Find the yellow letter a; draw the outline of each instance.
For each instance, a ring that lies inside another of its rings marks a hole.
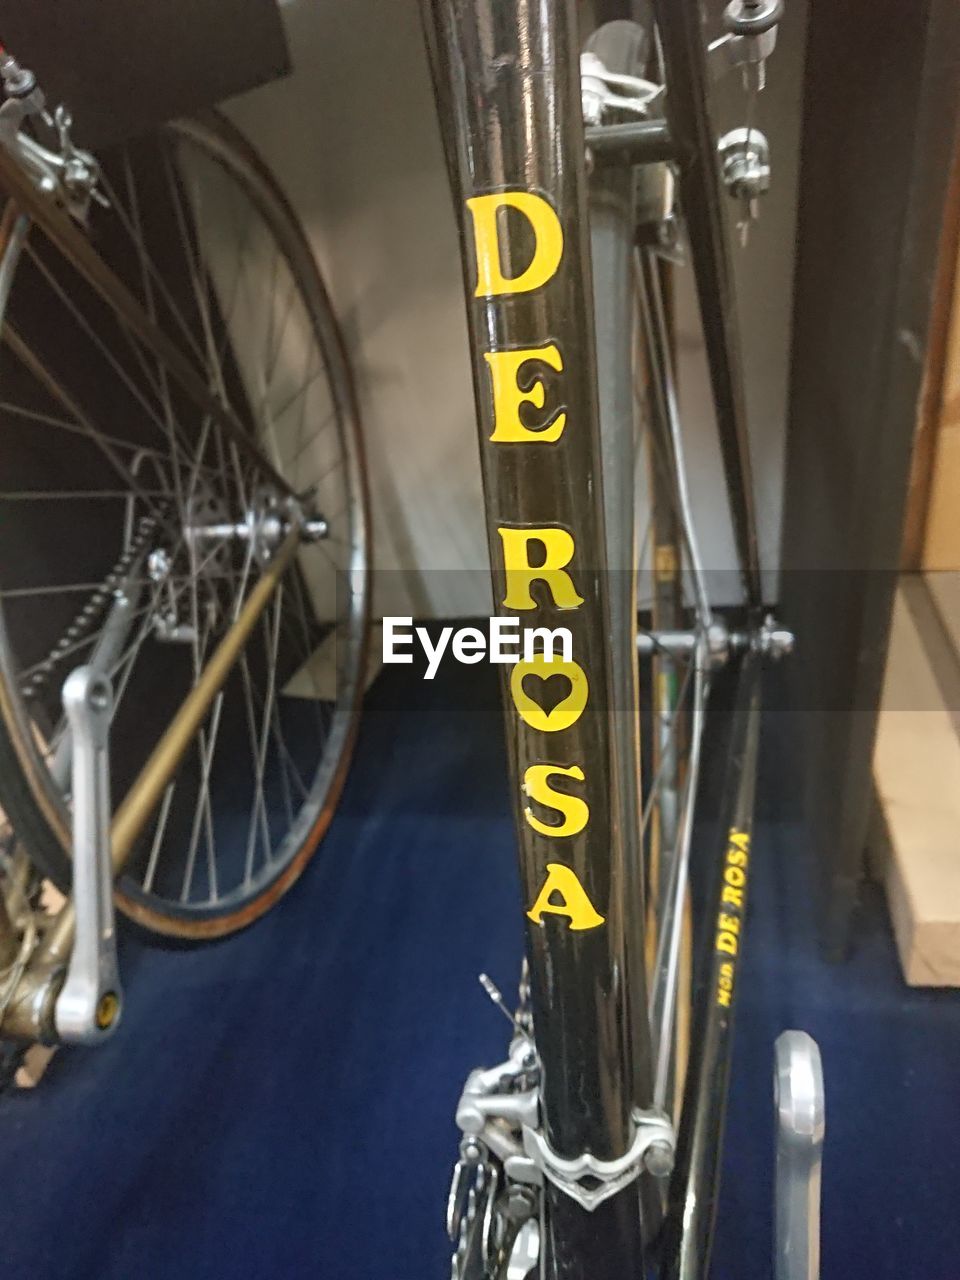
[[[604,923],[604,918],[594,908],[573,870],[561,864],[547,863],[547,869],[549,874],[534,905],[527,914],[534,923],[540,924],[544,914],[554,914],[568,917],[570,922],[568,927],[572,930],[589,930]],[[555,893],[561,897],[561,902],[554,904],[550,900]]]
[[[563,232],[558,216],[552,207],[543,197],[531,192],[509,191],[471,197],[466,202],[473,219],[477,264],[477,297],[526,292],[539,288],[555,274],[563,253]],[[514,208],[526,217],[534,232],[535,247],[532,261],[520,274],[511,278],[502,275],[497,215],[500,208]]]

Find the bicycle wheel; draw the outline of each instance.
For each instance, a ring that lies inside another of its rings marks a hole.
[[[642,732],[645,749],[641,829],[646,859],[649,999],[655,1051],[655,1104],[664,1107],[679,1122],[689,1049],[692,1002],[693,911],[688,872],[710,656],[711,619],[685,485],[682,439],[677,419],[669,323],[664,294],[664,268],[655,251],[643,245],[635,252],[634,279],[644,382],[637,388],[645,434],[641,485],[640,574],[646,585],[642,601],[640,639],[648,641],[641,662],[641,687],[647,690],[647,712]],[[678,652],[663,644],[664,637],[686,631],[690,646]]]
[[[622,815],[630,899],[638,908],[627,916],[627,966],[631,1020],[649,1019],[653,1032],[653,1063],[635,1063],[638,1106],[650,1105],[641,1081],[655,1079],[653,1105],[679,1119],[688,1049],[691,1005],[692,917],[686,877],[706,672],[697,669],[709,637],[710,619],[685,487],[682,441],[677,421],[670,336],[656,236],[672,182],[665,165],[633,171],[596,165],[590,177],[590,210],[612,626],[616,635],[640,636],[641,653],[634,644],[619,645],[618,700],[620,748],[628,762]],[[629,20],[608,22],[596,30],[584,46],[614,75],[649,76],[650,29]],[[691,639],[685,652],[666,647],[661,638],[685,628]]]
[[[183,938],[219,937],[256,919],[294,882],[328,826],[344,782],[361,704],[368,624],[368,506],[363,452],[348,367],[330,304],[308,245],[280,191],[249,146],[225,120],[212,114],[179,122],[100,157],[105,208],[93,203],[85,230],[101,257],[190,361],[215,399],[235,413],[255,447],[241,451],[216,419],[184,395],[163,361],[86,283],[53,244],[7,209],[0,270],[4,343],[0,358],[0,403],[5,443],[0,465],[0,514],[5,549],[0,567],[0,807],[37,866],[63,889],[69,887],[69,742],[59,698],[64,679],[77,665],[93,661],[114,681],[116,708],[110,737],[114,803],[122,799],[259,578],[285,507],[277,476],[300,498],[324,536],[300,547],[117,883],[117,903],[132,919],[158,933]]]

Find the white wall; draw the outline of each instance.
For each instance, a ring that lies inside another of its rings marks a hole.
[[[230,112],[272,166],[297,210],[315,249],[347,340],[366,432],[371,475],[377,569],[376,607],[380,612],[456,616],[489,612],[489,591],[483,571],[487,560],[457,237],[415,0],[292,0],[284,6],[295,74],[230,103]],[[753,449],[760,486],[761,537],[765,564],[778,562],[784,424],[804,0],[790,0],[790,13],[756,121],[771,137],[775,158],[775,184],[747,254],[738,254]],[[687,450],[702,542],[712,568],[728,567],[733,560],[692,287],[687,279],[680,283],[679,347]],[[739,99],[732,84],[724,96]]]

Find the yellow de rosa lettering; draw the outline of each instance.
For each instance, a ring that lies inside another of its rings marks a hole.
[[[731,1007],[736,980],[736,958],[739,954],[749,857],[750,834],[731,828],[729,835],[725,861],[721,902],[722,906],[717,919],[715,946],[717,952],[734,958],[719,965],[716,1002],[723,1007]],[[734,908],[736,915],[722,908]]]
[[[502,603],[507,609],[518,611],[533,609],[537,607],[529,589],[533,581],[539,580],[547,583],[555,607],[562,609],[576,609],[583,603],[566,568],[572,560],[575,550],[575,540],[567,530],[559,528],[521,528],[499,527],[498,532],[502,542],[506,584],[506,593]],[[530,543],[540,544],[544,553],[542,564],[535,567],[530,564]]]
[[[531,799],[562,814],[562,821],[558,824],[548,824],[538,820],[529,804],[523,810],[527,822],[536,832],[551,838],[569,837],[578,834],[587,826],[590,811],[586,802],[580,797],[556,790],[550,783],[551,775],[566,776],[582,782],[585,778],[583,770],[577,765],[566,767],[550,764],[535,764],[526,769],[521,790]]]
[[[527,391],[520,387],[520,373],[524,366],[532,362],[541,362],[559,373],[563,371],[562,355],[556,345],[551,343],[541,347],[503,350],[483,353],[490,370],[494,416],[494,428],[490,438],[493,443],[518,443],[529,442],[552,443],[559,439],[566,424],[566,413],[560,410],[539,427],[526,426],[521,419],[521,406],[529,403],[539,410],[544,408],[546,396],[543,380],[539,377],[531,377]]]
[[[727,931],[721,931],[717,933],[716,948],[718,951],[732,955],[736,955],[739,949],[738,938],[735,933]]]
[[[731,828],[729,835],[729,844],[727,854],[727,861],[730,866],[747,866],[750,841],[750,834]]]
[[[718,976],[717,997],[717,1003],[724,1007],[730,1007],[734,988],[735,976],[735,970],[732,962],[727,961],[720,965]]]
[[[477,266],[476,298],[528,292],[541,287],[553,277],[561,261],[563,250],[563,230],[557,214],[545,198],[532,192],[508,191],[475,196],[465,200],[473,221]],[[518,276],[508,277],[502,273],[499,234],[499,211],[510,207],[525,217],[534,232],[534,254],[529,264]]]
[[[597,912],[573,870],[559,863],[548,863],[546,879],[536,901],[526,915],[535,923],[540,925],[545,914],[564,916],[569,919],[569,929],[577,931],[592,929],[604,923],[604,917]]]
[[[571,727],[580,717],[588,701],[588,683],[586,673],[577,663],[554,659],[549,661],[543,654],[537,654],[530,661],[520,660],[513,667],[510,684],[513,701],[519,715],[533,729],[544,732],[555,732]],[[544,681],[555,675],[565,676],[571,688],[566,696],[550,710],[546,710],[525,691],[524,682],[528,677]]]

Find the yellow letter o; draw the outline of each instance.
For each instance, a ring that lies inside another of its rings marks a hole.
[[[541,653],[528,661],[522,660],[516,663],[511,674],[511,694],[518,713],[529,726],[542,732],[555,732],[568,728],[578,720],[588,701],[588,683],[586,674],[576,662],[567,662],[556,659],[549,661]],[[524,681],[529,675],[544,681],[554,675],[562,675],[570,682],[570,691],[564,699],[548,711],[530,697],[524,689]]]

